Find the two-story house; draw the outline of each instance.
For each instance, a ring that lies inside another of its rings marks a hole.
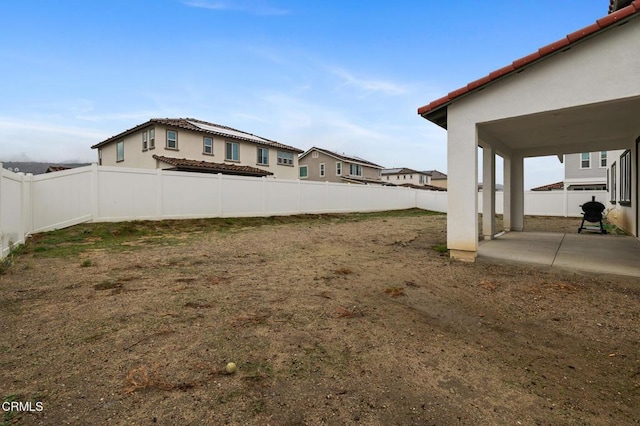
[[[422,186],[431,185],[431,176],[427,173],[418,171],[408,168],[394,168],[392,169],[385,169],[381,171],[382,180],[386,183],[394,185],[413,185]]]
[[[155,118],[111,137],[93,146],[98,152],[98,164],[108,166],[121,166],[133,168],[146,168],[256,176],[270,176],[287,179],[298,179],[298,154],[304,151],[300,149],[229,127],[190,118]]]
[[[313,147],[299,156],[299,178],[316,181],[340,182],[365,184],[370,183],[382,184],[381,176],[382,166],[376,164],[360,158],[337,153],[317,147]]]
[[[563,181],[550,184],[531,189],[534,191],[539,191],[562,190],[566,188],[568,190],[605,190],[607,187],[607,151],[599,151],[597,152],[590,152],[567,154],[563,157],[565,176]]]

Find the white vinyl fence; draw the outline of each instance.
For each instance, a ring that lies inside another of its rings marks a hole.
[[[314,213],[341,213],[378,211],[417,208],[443,212],[447,212],[447,193],[376,185],[351,185],[347,184],[167,171],[90,166],[36,176],[10,172],[0,165],[0,222],[1,258],[8,254],[13,244],[21,244],[29,234],[57,229],[85,222],[221,217],[266,216]],[[580,216],[579,205],[590,200],[593,194],[600,201],[604,200],[606,191],[568,191],[564,192],[526,192],[525,197],[525,213],[535,215]],[[496,194],[497,213],[502,213],[502,192]],[[482,211],[482,193],[479,193],[479,210]]]

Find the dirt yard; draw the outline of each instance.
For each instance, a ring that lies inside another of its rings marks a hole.
[[[0,411],[0,425],[96,425],[100,424],[143,425],[492,425],[627,425],[640,423],[640,284],[637,278],[576,274],[526,266],[452,262],[444,252],[446,216],[412,211],[370,215],[296,217],[287,219],[186,221],[83,225],[34,237],[0,274],[0,400],[32,403],[32,412]],[[578,219],[527,218],[526,229],[577,232]],[[238,365],[234,374],[223,372],[228,361]]]

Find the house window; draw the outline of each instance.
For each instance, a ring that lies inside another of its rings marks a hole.
[[[590,153],[581,153],[581,159],[580,168],[582,169],[586,169],[591,167],[590,164]]]
[[[239,158],[239,144],[234,142],[226,142],[225,156],[225,160],[232,161],[240,161]]]
[[[425,183],[424,178],[424,176],[423,175],[419,175],[419,182],[420,184],[424,184]]]
[[[168,149],[172,149],[177,150],[178,148],[178,136],[176,131],[171,130],[167,130],[167,134],[166,147]]]
[[[268,165],[268,149],[266,148],[258,148],[257,151],[257,164],[264,165]]]
[[[321,163],[319,166],[319,176],[321,177],[325,177],[325,163]]]
[[[148,132],[146,131],[145,130],[142,134],[142,150],[145,151],[148,149]]]
[[[621,205],[630,206],[631,204],[631,151],[627,150],[621,155],[620,160],[620,195],[619,202]]]
[[[357,164],[350,164],[350,175],[355,176],[362,176],[362,166]]]
[[[277,163],[283,165],[293,165],[293,153],[281,151],[277,151]]]
[[[605,151],[601,151],[600,156],[600,167],[602,168],[606,168],[607,164],[607,152]]]
[[[98,161],[99,159],[98,164],[101,165],[102,165],[102,149],[98,149]]]
[[[203,140],[203,154],[212,155],[213,155],[213,139],[209,137],[204,137]]]
[[[342,174],[342,163],[340,162],[336,162],[336,176],[341,176]]]
[[[154,130],[153,128],[149,130],[149,149],[154,149],[155,147],[155,128]]]
[[[617,199],[617,166],[615,162],[614,162],[611,167],[610,178],[610,192],[611,200],[610,198],[611,203],[615,204]]]
[[[388,176],[385,178],[388,180],[391,178]]]
[[[300,179],[306,179],[308,176],[308,166],[304,165],[305,166],[300,166],[299,171],[299,175]]]
[[[121,162],[124,161],[124,141],[119,141],[121,142],[117,142],[116,147],[116,160],[117,162]]]
[[[313,151],[315,152],[312,152],[312,158],[317,158],[319,157],[319,153],[317,151]]]

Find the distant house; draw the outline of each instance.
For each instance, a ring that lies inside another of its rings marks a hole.
[[[600,151],[598,152],[591,152],[568,154],[564,156],[565,177],[564,181],[549,184],[530,189],[533,191],[541,191],[564,190],[563,189],[576,191],[583,190],[607,190],[607,151]]]
[[[395,185],[400,185],[407,184],[421,186],[431,185],[431,176],[427,173],[418,171],[408,168],[395,168],[391,169],[385,169],[381,171],[381,177],[384,182]]]
[[[155,118],[124,131],[91,147],[98,150],[98,164],[108,166],[121,166],[134,168],[163,169],[255,176],[270,176],[288,179],[297,179],[298,171],[298,154],[304,151],[300,149],[229,127],[191,118]]]
[[[423,171],[422,173],[428,174],[430,177],[430,184],[434,186],[443,188],[447,188],[447,175],[437,170],[429,170],[427,171]]]
[[[90,163],[59,163],[37,162],[15,162],[11,161],[9,162],[2,162],[2,167],[9,170],[17,173],[19,172],[36,175],[75,168],[90,165]]]
[[[337,153],[317,147],[313,147],[299,156],[299,178],[308,180],[321,181],[365,184],[369,183],[382,184],[381,176],[382,166],[376,164],[360,158]]]
[[[564,184],[568,190],[605,190],[607,182],[607,151],[600,151],[596,152],[589,152],[564,155],[565,178]]]

